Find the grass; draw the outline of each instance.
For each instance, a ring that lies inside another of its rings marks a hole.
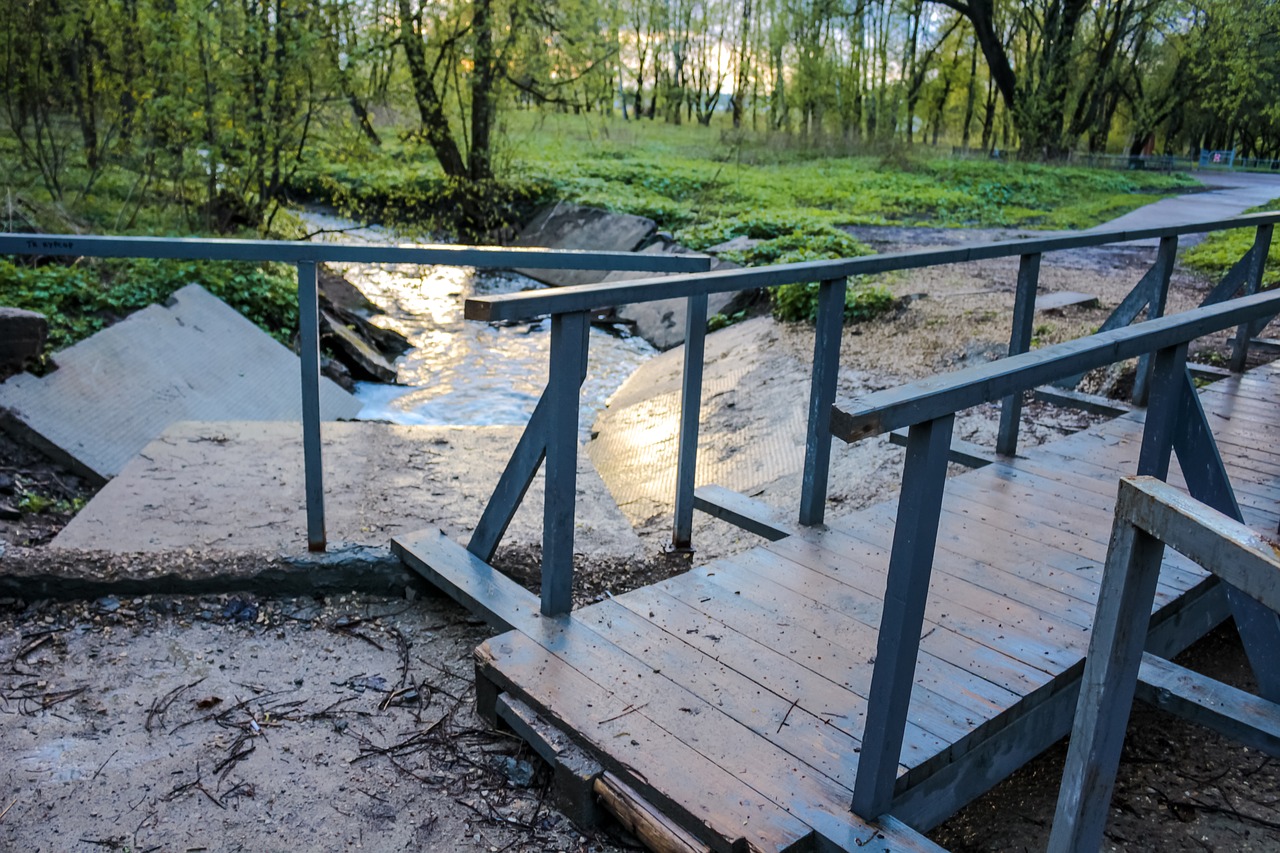
[[[172,261],[145,259],[85,260],[78,264],[33,266],[0,258],[0,304],[40,312],[50,320],[46,355],[81,340],[131,312],[151,304],[166,301],[176,290],[195,281],[282,342],[288,344],[298,324],[296,278],[288,265],[201,261]]]
[[[1250,227],[1212,233],[1204,240],[1183,253],[1182,262],[1187,266],[1210,277],[1219,279],[1224,276],[1239,259],[1252,247],[1256,231]],[[1280,241],[1273,239],[1270,246],[1264,274],[1274,276],[1280,273]],[[1276,198],[1260,206],[1249,209],[1246,213],[1280,210],[1280,198]]]
[[[494,226],[514,226],[543,202],[563,200],[649,217],[687,246],[700,250],[737,237],[749,237],[750,245],[723,257],[748,266],[863,255],[867,248],[840,229],[841,225],[894,224],[955,227],[1081,228],[1091,226],[1190,185],[1189,177],[1002,162],[940,159],[898,148],[884,156],[855,156],[794,146],[794,138],[733,133],[727,126],[674,126],[653,122],[516,111],[506,114],[499,160],[502,182],[490,188]],[[268,266],[142,261],[101,261],[73,267],[33,267],[0,259],[0,302],[45,313],[51,320],[50,350],[71,344],[134,309],[163,299],[189,281],[200,282],[282,340],[297,326],[293,276]],[[354,219],[398,226],[411,233],[439,229],[458,208],[459,187],[445,179],[427,147],[387,131],[379,148],[336,133],[316,141],[290,189],[300,199],[330,203]],[[79,192],[74,170],[68,176],[69,193],[60,201],[49,198],[33,175],[22,173],[10,141],[0,140],[0,180],[23,201],[18,217],[47,231],[89,230],[117,234],[173,235],[199,219],[177,188],[160,181],[145,186],[127,170],[108,167],[89,191]],[[845,314],[852,320],[868,319],[892,306],[885,288],[864,283],[850,287]],[[772,306],[779,317],[802,319],[812,314],[815,286],[794,285],[776,295]],[[276,231],[296,238],[287,216],[277,218]]]
[[[1111,171],[1000,161],[937,159],[898,151],[889,156],[841,156],[800,151],[713,128],[536,113],[508,114],[502,162],[515,194],[531,204],[556,198],[649,217],[695,249],[750,232],[760,222],[805,230],[851,224],[898,224],[952,227],[1015,227],[1067,229],[1089,227],[1193,184],[1185,175]],[[356,145],[345,148],[330,145],[299,178],[299,187],[316,196],[326,196],[351,212],[376,209],[389,214],[420,212],[426,200],[442,194],[442,177],[426,151],[393,140],[375,151]]]

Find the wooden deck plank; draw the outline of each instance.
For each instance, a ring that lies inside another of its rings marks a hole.
[[[1103,556],[1110,532],[1109,521],[1113,512],[1119,475],[1114,476],[1110,491],[1093,489],[1094,479],[1065,467],[1050,476],[1043,476],[1019,464],[994,467],[981,484],[974,483],[958,484],[954,491],[958,498],[980,505],[984,494],[991,493],[1019,508],[1022,517],[1053,524],[1077,537],[1082,527],[1088,531],[1085,538],[1103,546]],[[1205,572],[1190,561],[1171,558],[1162,574],[1162,583],[1183,590],[1198,582]],[[1086,508],[1088,521],[1083,524],[1068,516],[1081,513]],[[1180,475],[1169,477],[1173,485],[1184,486]],[[1092,525],[1093,520],[1102,520],[1102,528]]]
[[[671,633],[693,638],[695,643],[708,639],[702,649],[719,657],[741,653],[741,649],[772,648],[809,673],[757,666],[759,678],[784,690],[814,675],[831,681],[847,691],[846,705],[821,707],[817,714],[855,737],[861,734],[860,714],[870,682],[869,658],[874,652],[874,631],[856,620],[817,621],[832,617],[811,606],[785,611],[755,602],[756,597],[777,606],[776,594],[787,594],[767,579],[738,576],[718,561],[713,579],[700,569],[681,576],[681,584],[637,589],[616,600]],[[962,734],[971,720],[983,720],[1007,706],[1009,692],[988,686],[983,692],[949,695],[939,691],[955,689],[957,668],[924,652],[919,674],[921,704],[909,714],[908,748],[903,766],[912,767],[929,754],[924,747],[940,734]],[[731,647],[726,644],[739,642],[744,637],[751,646]],[[749,591],[757,587],[768,591],[757,596]],[[746,587],[746,594],[737,594],[736,587]]]
[[[786,550],[771,551],[773,555],[786,558],[788,571],[774,572],[772,563],[763,563],[750,552],[716,564],[715,582],[743,587],[742,595],[752,583],[771,582],[769,594],[777,604],[797,608],[819,608],[835,611],[838,615],[828,629],[835,631],[864,631],[837,617],[842,616],[874,630],[878,628],[883,605],[874,598],[868,606],[868,590],[814,577],[806,563],[820,559],[807,556],[804,549],[823,550],[806,541],[793,538],[776,543]],[[927,618],[920,649],[950,666],[941,672],[954,689],[964,688],[980,695],[987,688],[983,682],[989,682],[1001,689],[1021,694],[1034,691],[1048,682],[1051,677],[1044,669],[1024,662],[976,640],[952,625],[941,625]],[[859,571],[849,573],[861,575],[863,586],[877,586],[868,582],[860,564]],[[869,664],[874,657],[874,643],[865,660]],[[868,686],[871,674],[869,667],[862,676]],[[985,618],[980,614],[968,614],[973,621]],[[970,678],[957,677],[967,672]],[[843,635],[833,635],[843,642]]]
[[[1073,583],[1070,592],[1051,585],[1052,577],[1045,577],[1052,570],[1040,564],[1030,571],[1031,560],[1018,560],[1018,567],[1023,571],[1010,571],[1007,564],[993,559],[1004,544],[994,537],[982,541],[982,533],[995,533],[994,528],[984,526],[977,532],[956,530],[965,522],[948,519],[945,524],[949,534],[945,542],[940,534],[934,566],[934,574],[950,577],[1039,611],[1050,613],[1056,618],[1084,630],[1091,625],[1097,588],[1093,589],[1094,602],[1085,598],[1091,588],[1085,582]],[[840,537],[852,537],[888,550],[893,542],[891,536],[884,536],[875,528],[859,528],[855,534],[841,529],[832,529],[830,542],[833,548]],[[968,554],[960,552],[970,546]],[[961,531],[965,536],[964,541],[959,538]],[[1078,576],[1068,580],[1082,581]]]
[[[669,732],[638,713],[607,719],[624,709],[616,694],[517,630],[486,641],[476,652],[481,675],[526,702],[537,692],[534,707],[594,753],[602,763],[674,815],[687,830],[692,825],[702,827],[695,835],[720,850],[730,850],[741,837],[763,850],[783,850],[804,840],[811,829],[776,803],[749,787],[738,774],[710,761]],[[611,740],[606,749],[594,748],[601,739]]]
[[[580,611],[579,618],[619,648],[637,657],[684,689],[717,708],[760,737],[787,752],[792,758],[844,787],[851,788],[857,765],[859,738],[832,725],[810,703],[810,695],[794,687],[789,690],[767,687],[725,662],[722,657],[712,657],[668,631],[653,630],[654,624],[616,601],[607,600]],[[803,668],[779,655],[763,659],[758,655],[753,661],[762,670],[767,664],[781,669],[781,680],[799,683]],[[856,707],[854,697],[832,685],[827,703],[849,710]],[[946,740],[935,736],[927,746],[932,752],[945,747]],[[683,713],[695,713],[690,707]]]
[[[1082,490],[1074,500],[1061,499],[1050,505],[1033,489],[1023,486],[1011,478],[986,480],[988,500],[971,488],[956,488],[950,497],[953,510],[1012,533],[1016,532],[1036,540],[1042,549],[1053,549],[1100,564],[1105,558],[1111,520],[1110,511],[1097,504],[1090,494]],[[1184,590],[1196,585],[1204,573],[1180,555],[1171,554],[1161,577],[1162,584],[1177,590]]]
[[[849,789],[799,762],[771,742],[750,736],[749,730],[724,711],[675,683],[668,674],[621,650],[593,630],[577,616],[555,619],[543,618],[519,631],[496,639],[493,643],[527,641],[583,674],[606,692],[606,705],[574,710],[566,706],[582,700],[557,700],[558,685],[544,678],[520,682],[519,699],[565,723],[590,742],[590,748],[632,754],[620,741],[638,720],[648,720],[712,763],[739,778],[768,801],[783,808],[800,801],[810,806],[805,823],[814,824],[863,826],[871,833],[873,828],[849,812]],[[643,790],[655,781],[650,777],[630,774],[622,778]],[[575,722],[557,716],[566,712],[575,717]],[[667,772],[682,776],[673,766]]]
[[[930,588],[925,631],[934,626],[966,637],[998,653],[1053,676],[1078,660],[1080,655],[1070,647],[1048,639],[1048,635],[1041,626],[1056,624],[1062,626],[1062,637],[1083,633],[1078,627],[1068,632],[1065,622],[1054,621],[1050,614],[1037,613],[1019,603],[942,573],[934,575]],[[796,576],[796,587],[802,586],[805,594],[839,609],[853,595],[848,588],[864,594],[867,586],[875,587],[882,576],[873,576],[860,564],[852,561],[831,544],[835,540],[827,539],[820,553],[795,550],[781,553],[795,558],[812,571],[809,575]],[[883,553],[887,562],[887,550],[866,543]]]
[[[828,641],[815,643],[819,653],[808,655],[791,643],[785,625],[775,634],[776,647],[757,640],[750,626],[739,621],[752,610],[768,613],[754,604],[740,610],[741,597],[737,597],[725,619],[733,620],[733,625],[714,617],[706,611],[724,611],[723,606],[699,609],[666,592],[648,587],[616,597],[613,602],[697,650],[700,654],[751,677],[761,687],[789,700],[802,695],[806,711],[855,741],[861,734],[860,717],[867,698],[856,691],[851,678],[840,677],[858,669],[840,654],[845,650]],[[908,754],[930,755],[948,745],[942,737],[909,720]],[[714,601],[727,603],[722,593],[706,582],[681,589],[681,593],[712,593]],[[780,615],[769,613],[776,622]]]
[[[874,660],[880,602],[856,616],[831,602],[807,595],[810,569],[799,563],[762,551],[754,551],[717,564],[714,576],[707,579],[725,588],[761,586],[776,605],[807,617],[796,625],[798,646],[818,655],[825,654],[820,646],[814,648],[807,637],[833,640],[838,658],[814,657],[814,666],[827,666],[833,659],[848,660],[852,664],[855,692],[867,696],[871,674],[868,662]],[[918,678],[921,724],[936,731],[949,730],[959,735],[1004,707],[1004,699],[1012,692],[1002,683],[985,677],[1005,678],[1013,672],[1033,683],[1041,677],[1018,668],[966,637],[944,628],[937,640],[923,644]],[[932,721],[936,713],[946,716],[941,729]],[[863,591],[857,590],[840,603],[859,598]]]

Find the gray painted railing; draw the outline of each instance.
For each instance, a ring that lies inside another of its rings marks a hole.
[[[1274,756],[1279,750],[1276,737],[1280,706],[1144,653],[1151,611],[1166,546],[1183,554],[1272,612],[1280,608],[1280,563],[1273,545],[1239,522],[1238,513],[1218,511],[1155,478],[1137,477],[1120,480],[1112,531],[1048,850],[1054,853],[1101,849],[1127,724],[1139,679],[1164,672],[1177,676],[1177,682],[1161,679],[1159,684],[1171,694],[1171,710]]]
[[[698,256],[441,245],[403,246],[376,246],[282,241],[96,236],[0,233],[0,255],[21,255],[242,261],[295,263],[297,269],[300,331],[301,391],[308,549],[322,553],[326,546],[319,398],[320,360],[317,264],[322,262],[379,263],[468,266],[480,268],[581,269],[619,271],[688,272],[708,269],[710,259]]]
[[[1151,353],[1150,398],[1136,474],[1167,478],[1171,453],[1176,452],[1191,495],[1214,506],[1240,512],[1186,365],[1188,342],[1204,336],[1280,314],[1280,291],[1251,295],[1110,331],[865,396],[853,411],[833,410],[831,432],[849,443],[903,427],[910,427],[862,745],[854,789],[853,810],[863,817],[875,817],[890,811],[919,647],[946,477],[951,430],[956,412],[1013,395],[1088,370]],[[1264,696],[1280,696],[1280,664],[1273,651],[1280,646],[1280,625],[1274,613],[1228,590],[1228,597]]]
[[[1206,306],[1258,288],[1274,224],[1280,221],[1279,211],[1183,225],[1127,231],[1101,231],[928,250],[600,284],[467,299],[464,316],[474,320],[514,320],[547,314],[560,319],[560,333],[553,333],[548,386],[467,547],[474,554],[489,561],[544,458],[547,464],[544,530],[542,609],[548,616],[567,612],[570,606],[576,460],[577,408],[573,403],[585,369],[586,349],[580,334],[569,332],[591,308],[676,298],[688,299],[687,336],[685,351],[673,547],[690,548],[702,375],[707,295],[795,283],[820,281],[799,521],[806,526],[820,524],[824,518],[831,447],[830,417],[836,394],[845,295],[848,277],[1006,257],[1020,257],[1009,356],[1029,351],[1041,260],[1046,253],[1150,239],[1160,240],[1155,263],[1101,328],[1108,330],[1127,326],[1145,310],[1149,319],[1162,315],[1179,236],[1242,228],[1256,229],[1253,246],[1203,301]],[[1016,453],[1022,392],[1004,395],[997,451],[1009,456]],[[1240,369],[1254,323],[1239,329],[1233,367]],[[1144,402],[1148,392],[1150,367],[1143,361],[1139,387]],[[1079,374],[1055,374],[1056,380],[1078,380]],[[560,411],[552,428],[552,410]]]

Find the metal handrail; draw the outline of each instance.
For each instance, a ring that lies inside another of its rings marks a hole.
[[[677,273],[709,270],[710,260],[706,255],[650,254],[633,252],[562,250],[439,244],[405,244],[392,246],[284,241],[200,238],[130,237],[0,233],[0,254],[222,260],[295,263],[310,262],[392,263],[507,268],[642,271]]]
[[[297,266],[305,484],[308,550],[322,553],[326,548],[319,392],[320,370],[317,262],[338,262],[471,266],[480,268],[585,269],[617,271],[690,272],[709,269],[710,259],[705,256],[466,246],[439,244],[385,247],[333,243],[195,238],[116,237],[90,235],[0,233],[0,255],[20,255],[246,261],[293,263]]]

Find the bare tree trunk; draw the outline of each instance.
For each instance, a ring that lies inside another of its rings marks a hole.
[[[450,132],[447,118],[427,64],[425,49],[419,30],[420,18],[415,14],[410,0],[398,0],[400,16],[400,41],[409,69],[415,97],[423,130],[445,174],[451,177],[467,177],[469,171],[460,151]]]
[[[971,58],[962,133],[962,148],[967,150],[970,142],[971,126],[976,100],[977,50],[971,50]]]

